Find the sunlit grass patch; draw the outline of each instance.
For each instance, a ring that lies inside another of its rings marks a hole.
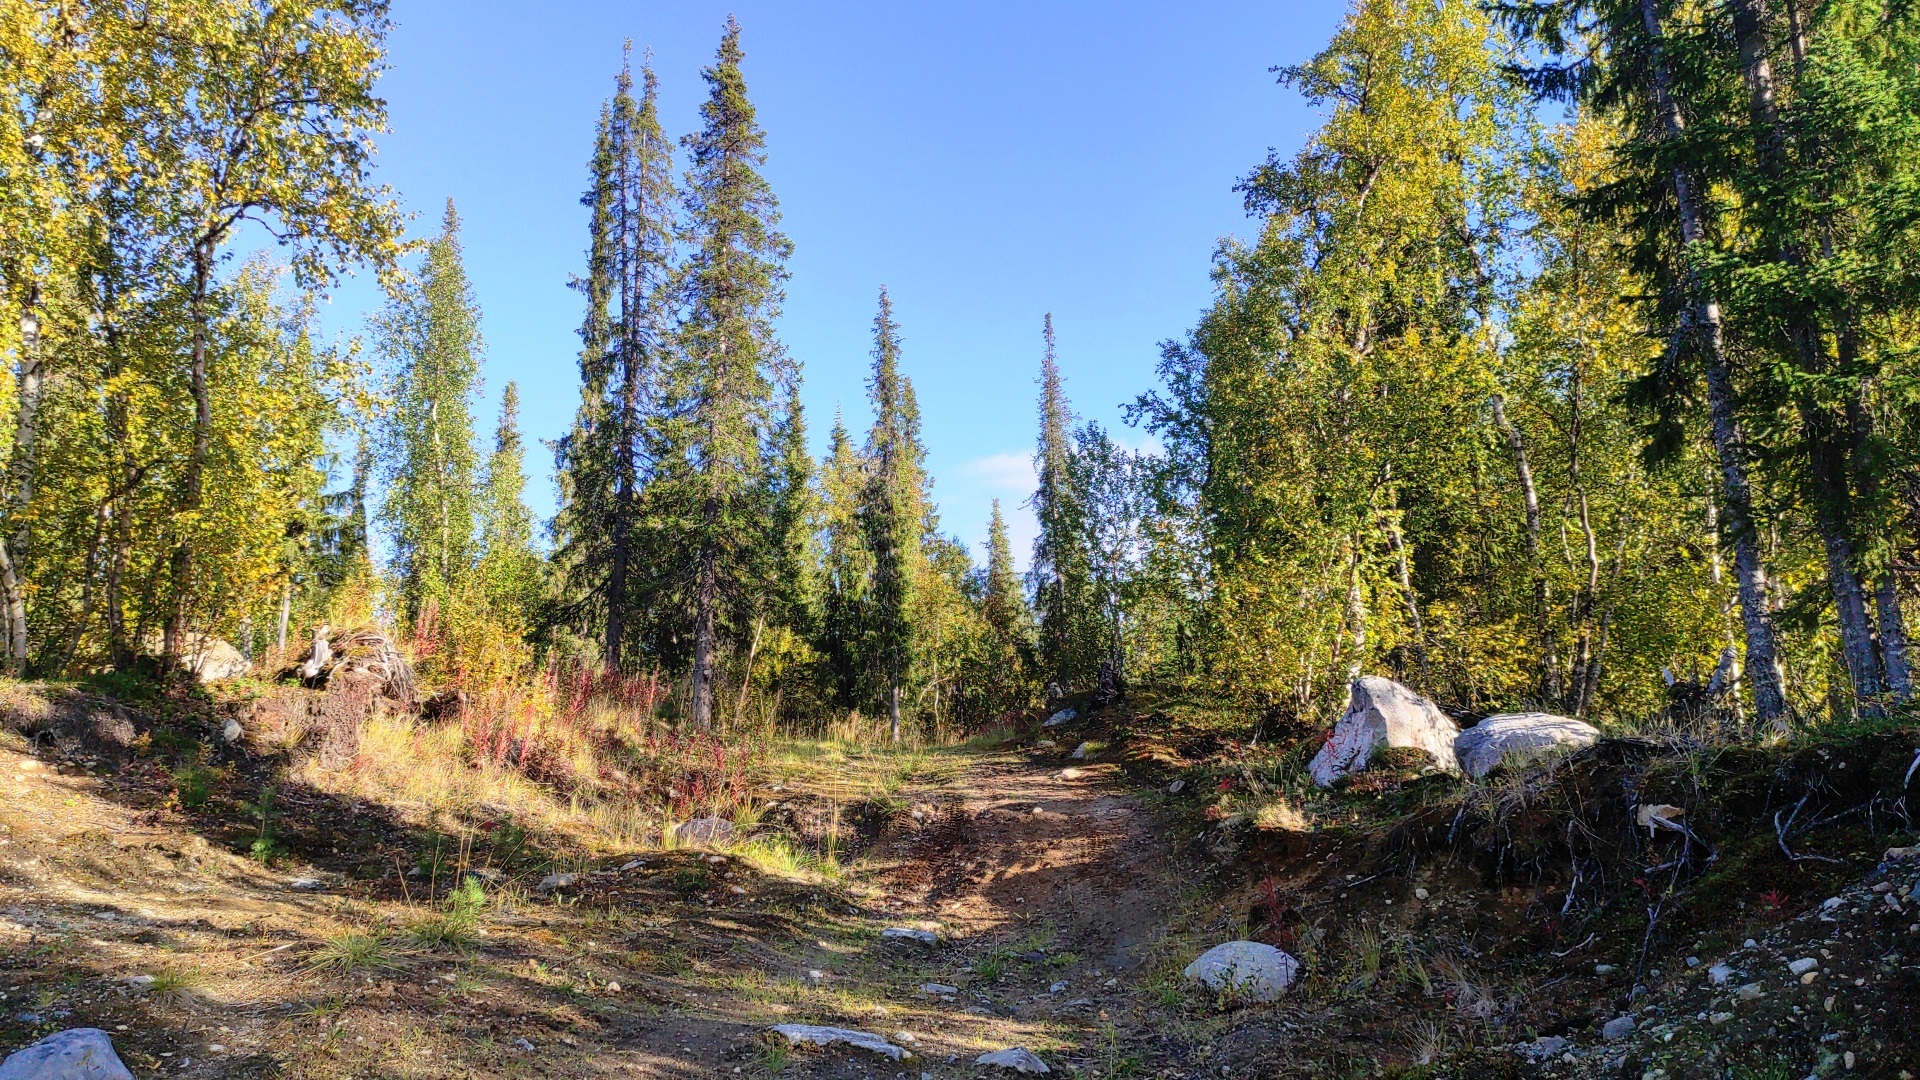
[[[322,940],[307,959],[305,966],[311,970],[345,973],[394,970],[404,965],[405,956],[385,933],[374,931],[350,931],[334,934]]]

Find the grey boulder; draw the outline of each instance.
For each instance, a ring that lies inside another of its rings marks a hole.
[[[107,1034],[98,1028],[76,1028],[55,1033],[12,1054],[0,1066],[0,1080],[133,1080],[132,1075],[118,1057]]]
[[[1214,990],[1233,993],[1261,1002],[1275,1000],[1287,990],[1298,974],[1300,962],[1286,952],[1266,944],[1248,941],[1231,941],[1214,947],[1193,961],[1182,973],[1185,978]]]
[[[790,1046],[809,1044],[821,1047],[843,1044],[874,1052],[898,1061],[909,1055],[908,1051],[876,1034],[848,1029],[811,1025],[775,1025],[770,1030],[786,1039]]]
[[[1482,778],[1499,766],[1519,764],[1556,751],[1576,749],[1592,745],[1600,736],[1598,729],[1582,721],[1547,713],[1518,713],[1492,716],[1459,733],[1454,743],[1454,755],[1470,778]]]
[[[1046,1074],[1051,1071],[1045,1062],[1035,1054],[1023,1047],[1015,1047],[982,1054],[974,1060],[976,1065],[995,1066],[1023,1073]]]
[[[1050,728],[1061,726],[1070,722],[1077,718],[1078,714],[1076,708],[1068,707],[1055,712],[1044,722],[1043,727]]]
[[[1385,747],[1417,749],[1429,755],[1437,767],[1447,772],[1458,772],[1454,741],[1461,735],[1455,723],[1432,702],[1395,681],[1371,675],[1352,682],[1349,707],[1336,724],[1330,737],[1309,764],[1310,777],[1322,788],[1331,787],[1342,778],[1365,769],[1376,750]]]
[[[717,817],[704,817],[685,822],[677,826],[673,832],[675,841],[684,845],[708,846],[730,839],[736,830],[729,820]]]
[[[882,942],[931,948],[939,945],[939,937],[935,932],[922,929],[899,927],[891,927],[882,929]]]

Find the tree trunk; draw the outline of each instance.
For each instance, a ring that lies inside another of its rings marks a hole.
[[[287,641],[289,629],[291,601],[294,586],[290,577],[283,585],[281,600],[277,623],[276,644],[277,664],[284,665],[286,660]]]
[[[1906,701],[1912,694],[1912,672],[1897,580],[1891,571],[1881,574],[1876,583],[1875,597],[1879,620],[1880,641],[1885,675],[1884,689],[1897,701]]]
[[[1719,305],[1715,299],[1701,295],[1696,283],[1686,321],[1702,348],[1713,443],[1720,463],[1725,514],[1733,542],[1746,645],[1746,665],[1759,721],[1784,734],[1786,706],[1772,624],[1766,606],[1765,579],[1755,532],[1751,492],[1745,472],[1746,458],[1744,435],[1737,418],[1732,373],[1726,353]],[[1650,61],[1654,94],[1669,136],[1677,139],[1684,131],[1684,119],[1671,90],[1671,80],[1661,44],[1662,34],[1656,0],[1639,0],[1643,26],[1652,43]],[[1671,176],[1685,244],[1706,240],[1705,218],[1690,174],[1678,167]]]
[[[27,656],[24,587],[13,564],[13,557],[23,555],[27,547],[27,513],[31,502],[37,462],[38,411],[44,397],[45,378],[43,345],[38,311],[40,295],[37,285],[29,289],[20,317],[21,346],[17,382],[15,438],[8,464],[8,508],[11,520],[5,534],[13,546],[4,573],[0,573],[0,600],[8,612],[5,655],[7,667],[16,677],[24,672]]]
[[[27,627],[23,590],[4,539],[0,539],[0,596],[4,596],[7,638],[10,644],[9,669],[16,678],[24,674],[24,657]]]
[[[897,744],[901,741],[902,725],[901,719],[900,690],[898,685],[891,687],[889,711],[890,717],[890,735],[892,743]]]
[[[195,408],[195,421],[192,448],[183,473],[180,512],[189,519],[172,555],[171,564],[173,611],[164,635],[164,654],[169,667],[181,653],[193,586],[193,558],[191,532],[199,527],[194,518],[201,508],[204,485],[204,470],[210,453],[212,416],[208,378],[209,316],[207,307],[212,281],[214,250],[212,239],[203,239],[195,249],[190,308],[192,327],[190,376]]]
[[[1862,584],[1852,562],[1858,546],[1851,515],[1847,512],[1849,463],[1860,442],[1845,426],[1830,423],[1817,402],[1800,402],[1817,513],[1816,522],[1826,550],[1830,584],[1844,656],[1856,701],[1871,712],[1878,708],[1872,703],[1881,691],[1872,624]],[[1779,121],[1775,82],[1769,57],[1771,16],[1764,0],[1732,0],[1731,8],[1755,135],[1757,158],[1767,176],[1779,176],[1785,167],[1785,136]],[[1810,375],[1827,369],[1817,322],[1805,311],[1795,310],[1789,317],[1788,335],[1804,372]],[[1805,266],[1808,241],[1785,243],[1778,256],[1787,266]],[[1796,13],[1793,32],[1796,56],[1805,48]],[[1820,232],[1823,250],[1829,222],[1818,217],[1809,227]]]
[[[717,573],[717,553],[708,544],[699,554],[696,567],[695,638],[690,710],[694,726],[701,731],[710,730],[712,722],[713,685],[712,681],[716,634],[718,592]]]
[[[1528,550],[1538,641],[1540,672],[1540,688],[1543,704],[1551,705],[1560,701],[1562,696],[1556,646],[1552,632],[1550,587],[1541,550],[1541,513],[1537,490],[1522,435],[1506,415],[1503,395],[1494,394],[1491,403],[1495,424],[1507,441],[1513,454],[1524,500]]]
[[[1348,665],[1348,680],[1357,679],[1362,675],[1367,643],[1367,612],[1361,580],[1361,546],[1357,537],[1349,537],[1348,584],[1346,603],[1346,627],[1353,653]]]
[[[1396,576],[1415,636],[1414,647],[1414,659],[1419,674],[1424,681],[1428,670],[1428,655],[1426,631],[1411,578],[1409,557],[1403,535],[1397,519],[1389,516],[1386,527],[1389,546],[1394,555]]]
[[[744,714],[744,710],[751,684],[751,676],[759,642],[761,638],[765,620],[763,616],[756,619],[754,631],[745,665],[740,692],[736,703],[735,718],[737,723]]]

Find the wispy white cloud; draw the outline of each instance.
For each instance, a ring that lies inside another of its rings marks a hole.
[[[1023,498],[1030,494],[1038,481],[1030,452],[1001,452],[961,463],[959,475],[972,483],[968,485],[1000,497],[1014,493]]]
[[[1037,482],[1030,451],[1020,450],[992,454],[962,461],[945,473],[937,488],[943,523],[972,546],[977,560],[986,560],[987,525],[991,501],[998,498],[1008,527],[1010,544],[1016,565],[1024,568],[1039,528],[1027,504]]]

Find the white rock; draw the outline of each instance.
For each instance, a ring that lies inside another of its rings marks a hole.
[[[1232,941],[1216,946],[1200,956],[1183,971],[1184,977],[1216,991],[1229,991],[1244,995],[1256,1001],[1272,1001],[1284,993],[1295,979],[1299,969],[1299,961],[1283,951],[1266,944],[1248,941]]]
[[[982,1054],[974,1060],[976,1065],[996,1066],[1022,1073],[1045,1074],[1051,1071],[1045,1062],[1036,1055],[1023,1047],[1015,1047]]]
[[[1789,971],[1796,976],[1801,975],[1819,968],[1819,960],[1811,957],[1804,957],[1793,961],[1788,964]]]
[[[786,1038],[790,1045],[810,1044],[823,1047],[840,1043],[871,1051],[898,1061],[909,1055],[908,1051],[876,1034],[848,1029],[810,1025],[776,1025],[769,1030]]]
[[[1187,782],[1183,779],[1177,779],[1168,786],[1168,794],[1177,794],[1185,788]]]
[[[1602,1030],[1602,1037],[1609,1041],[1613,1041],[1624,1038],[1635,1029],[1634,1019],[1630,1016],[1620,1016],[1606,1022]]]
[[[883,942],[893,942],[931,947],[939,944],[938,935],[932,931],[911,928],[892,927],[881,930]]]
[[[232,743],[238,742],[244,736],[244,729],[237,719],[229,718],[223,726],[222,735],[225,742]]]
[[[1051,994],[1058,994],[1067,990],[1070,987],[1067,981],[1062,980],[1051,984],[1048,992]]]
[[[1468,776],[1478,779],[1502,764],[1517,764],[1559,749],[1573,749],[1591,745],[1600,737],[1598,729],[1582,721],[1546,713],[1519,713],[1493,716],[1460,733],[1454,743],[1455,756]]]
[[[1043,726],[1049,728],[1061,726],[1070,722],[1077,718],[1078,714],[1077,709],[1071,707],[1060,710],[1053,714],[1044,722]]]
[[[1715,986],[1726,985],[1735,975],[1734,969],[1724,964],[1716,964],[1708,968],[1708,973],[1710,984]]]
[[[142,974],[127,977],[123,981],[132,994],[140,994],[149,991],[156,981],[154,976]]]
[[[1082,741],[1069,756],[1073,759],[1078,760],[1084,760],[1088,757],[1092,746],[1091,742]]]
[[[1454,722],[1429,701],[1393,680],[1370,675],[1353,681],[1349,706],[1336,724],[1330,737],[1309,764],[1310,775],[1320,787],[1331,787],[1338,779],[1365,768],[1375,751],[1383,746],[1422,749],[1446,772],[1458,771],[1454,741],[1460,733]]]
[[[919,993],[931,996],[944,996],[957,995],[959,991],[957,987],[938,983],[926,983],[919,986]]]
[[[319,879],[311,877],[296,877],[288,881],[287,887],[295,890],[310,891],[322,889],[323,884]]]
[[[537,890],[543,892],[569,888],[575,885],[579,879],[579,875],[575,873],[557,873],[545,876],[536,886]]]
[[[118,1057],[107,1034],[96,1028],[74,1028],[50,1035],[10,1055],[0,1066],[0,1080],[133,1080],[132,1075]]]
[[[1603,963],[1595,964],[1594,972],[1597,976],[1605,976],[1614,973],[1617,969],[1615,965]]]
[[[1430,898],[1430,892],[1424,888],[1416,888],[1413,894],[1416,900],[1424,901]]]
[[[706,817],[683,822],[672,831],[676,842],[685,845],[708,846],[732,838],[735,826],[728,820],[717,817]]]

